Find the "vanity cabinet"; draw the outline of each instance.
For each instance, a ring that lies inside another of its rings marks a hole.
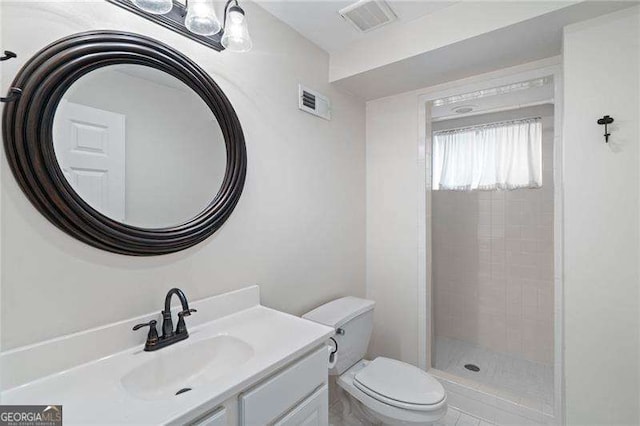
[[[209,298],[191,304],[204,317],[201,323],[190,324],[190,337],[172,346],[151,352],[143,350],[142,341],[126,350],[115,351],[130,340],[131,329],[142,321],[146,324],[159,317],[155,313],[65,337],[64,344],[47,342],[0,354],[0,364],[8,366],[2,373],[9,372],[15,387],[2,391],[2,402],[11,405],[28,405],[36,401],[52,400],[66,407],[65,425],[85,425],[95,422],[96,413],[100,413],[102,424],[147,424],[173,426],[219,426],[328,425],[327,395],[329,350],[326,339],[335,334],[335,329],[259,305],[259,287],[252,287]],[[55,361],[47,377],[28,377],[34,365],[46,364],[48,359]],[[90,361],[83,364],[68,365],[59,360],[67,351],[74,360]],[[102,352],[92,351],[103,346],[99,342],[108,345]],[[123,336],[120,341],[113,336]],[[103,357],[93,361],[93,356]]]
[[[204,414],[190,416],[193,420],[180,423],[192,426],[264,426],[268,425],[279,426],[328,426],[328,373],[327,362],[328,354],[326,346],[322,346],[303,356],[259,382],[248,387],[219,406]]]

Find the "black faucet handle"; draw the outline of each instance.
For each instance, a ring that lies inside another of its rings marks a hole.
[[[186,324],[184,318],[185,316],[189,316],[192,313],[198,311],[195,309],[187,309],[178,313],[178,322],[177,324],[175,333],[178,334],[187,334]]]
[[[146,341],[145,346],[145,350],[148,350],[154,346],[158,343],[158,335],[156,327],[157,322],[156,320],[152,320],[147,323],[138,324],[133,327],[133,331],[138,330],[144,327],[149,326],[149,330]]]
[[[151,328],[155,328],[157,322],[156,320],[152,320],[147,323],[143,323],[135,325],[133,328],[134,332],[135,331],[141,328],[148,326]]]

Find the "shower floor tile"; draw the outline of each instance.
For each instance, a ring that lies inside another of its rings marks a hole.
[[[495,352],[489,350],[464,341],[443,337],[435,337],[434,368],[456,376],[471,380],[501,391],[501,396],[514,400],[524,400],[536,405],[553,404],[553,366],[529,361],[512,355]],[[465,364],[473,364],[479,367],[480,371],[474,372],[465,368]]]

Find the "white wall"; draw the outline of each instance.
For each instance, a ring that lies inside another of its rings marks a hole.
[[[366,262],[367,296],[376,301],[374,317],[374,330],[369,350],[372,356],[386,356],[418,364],[418,349],[417,332],[418,328],[417,247],[418,230],[417,215],[417,133],[418,127],[417,94],[410,94],[387,98],[367,103],[367,119],[366,123],[367,145],[366,153],[367,169],[366,192],[367,218],[367,245]]]
[[[257,6],[243,1],[255,47],[249,54],[218,53],[106,2],[2,2],[2,47],[17,51],[20,59],[3,63],[2,88],[6,88],[22,63],[46,44],[71,33],[99,28],[131,31],[149,35],[173,46],[195,60],[208,71],[227,94],[239,117],[246,137],[248,156],[247,182],[238,206],[226,224],[209,240],[184,252],[160,257],[138,258],[116,255],[94,249],[62,233],[34,209],[18,187],[6,163],[2,160],[2,266],[2,327],[2,348],[7,349],[160,309],[169,286],[179,285],[192,300],[253,284],[260,284],[264,304],[298,315],[339,295],[364,295],[365,203],[364,103],[336,90],[327,84],[328,55]],[[333,103],[332,121],[323,120],[297,110],[297,87],[298,81],[330,96]]]
[[[567,27],[564,42],[564,108],[565,255],[565,310],[566,416],[568,424],[635,424],[639,423],[639,303],[639,202],[640,82],[640,8],[636,8]],[[604,143],[603,127],[596,124],[596,119],[606,114],[613,116],[615,120],[609,145]]]

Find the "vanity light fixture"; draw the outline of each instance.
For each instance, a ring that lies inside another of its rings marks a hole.
[[[227,50],[234,52],[246,52],[252,49],[252,42],[249,34],[244,10],[239,5],[238,0],[228,0],[224,6],[223,26],[215,13],[214,0],[107,0],[107,1],[146,18],[194,40],[206,45],[218,51]]]

